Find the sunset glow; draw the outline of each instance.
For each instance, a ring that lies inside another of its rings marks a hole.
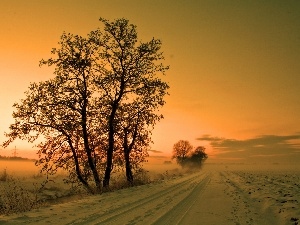
[[[56,47],[63,31],[84,36],[101,25],[98,18],[103,17],[111,20],[124,17],[137,26],[139,38],[146,42],[153,37],[161,39],[164,53],[166,57],[165,64],[171,66],[164,79],[170,86],[170,95],[166,99],[166,104],[161,111],[165,118],[157,124],[153,133],[153,149],[159,152],[150,152],[152,156],[167,156],[166,160],[170,160],[173,144],[181,139],[190,141],[193,146],[204,145],[211,161],[244,161],[249,159],[276,162],[282,158],[287,162],[300,160],[300,100],[299,96],[300,90],[300,1],[207,1],[140,1],[136,0],[124,1],[58,1],[13,1],[1,1],[0,6],[2,10],[0,24],[1,29],[0,44],[0,143],[5,142],[4,132],[8,132],[10,124],[14,122],[12,116],[14,102],[19,102],[31,82],[39,82],[52,77],[53,68],[39,67],[39,60],[49,58],[52,47]],[[36,157],[33,145],[18,139],[4,151],[1,147],[0,155],[10,155],[16,145],[19,155],[30,158]],[[214,142],[211,138],[216,138],[218,142]]]

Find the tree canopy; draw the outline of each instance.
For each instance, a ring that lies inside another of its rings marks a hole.
[[[13,116],[15,121],[10,127],[10,132],[5,135],[9,138],[3,145],[8,146],[14,139],[19,138],[32,142],[42,136],[43,140],[39,145],[39,159],[37,164],[41,165],[44,172],[52,174],[56,172],[59,167],[69,171],[70,180],[78,181],[82,184],[91,192],[100,192],[103,187],[108,188],[112,169],[125,166],[127,181],[133,182],[133,170],[138,168],[145,159],[151,140],[151,132],[158,121],[163,118],[162,114],[157,110],[165,104],[164,98],[170,86],[160,78],[169,68],[161,63],[164,58],[161,49],[161,41],[154,38],[147,42],[138,42],[136,27],[125,18],[109,21],[100,17],[103,27],[92,31],[85,37],[64,32],[59,42],[59,47],[52,49],[53,58],[41,60],[40,65],[55,66],[54,78],[37,83],[31,83],[21,102],[13,104],[15,109]]]
[[[172,158],[175,159],[178,164],[183,167],[201,167],[203,162],[208,158],[207,154],[205,152],[205,147],[201,146],[196,147],[193,151],[193,147],[188,141],[184,140],[181,140],[174,144]]]
[[[188,157],[193,148],[193,146],[187,141],[185,140],[181,140],[174,144],[173,149],[173,154],[172,158],[175,159],[178,164],[182,164]]]

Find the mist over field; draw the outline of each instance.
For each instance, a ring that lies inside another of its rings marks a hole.
[[[300,164],[244,163],[210,163],[209,160],[204,164],[202,169],[197,171],[183,170],[174,163],[165,163],[167,157],[153,158],[143,166],[152,181],[143,185],[108,192],[101,195],[93,196],[71,191],[70,186],[63,184],[63,174],[53,176],[39,196],[46,201],[36,209],[32,208],[29,212],[7,215],[0,215],[0,222],[7,224],[35,224],[54,223],[67,224],[71,223],[90,224],[122,224],[126,223],[141,224],[238,224],[296,224],[299,220],[300,210],[298,206],[300,201]],[[8,181],[1,180],[1,173],[5,168],[9,176],[18,177],[18,183],[26,190],[33,191],[33,185],[43,180],[34,164],[29,161],[16,161],[0,160],[0,183],[2,188]],[[0,199],[5,200],[2,189]],[[19,200],[18,204],[25,203]]]

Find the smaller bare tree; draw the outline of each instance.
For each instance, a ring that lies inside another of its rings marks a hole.
[[[181,140],[174,144],[173,149],[173,154],[172,159],[176,159],[176,162],[182,166],[184,166],[184,162],[185,164],[187,157],[188,159],[189,154],[193,148],[193,147],[188,141],[184,140]]]
[[[208,156],[205,152],[205,147],[201,146],[199,146],[193,151],[192,151],[188,159],[189,163],[190,166],[197,167],[201,167],[203,163],[208,157]]]
[[[180,166],[185,167],[193,167],[193,168],[197,167],[197,168],[201,167],[203,163],[208,157],[208,156],[205,152],[205,147],[201,146],[196,147],[194,151],[193,149],[192,151],[193,147],[189,142],[184,140],[181,140],[174,144],[173,149],[173,154],[172,159],[176,159],[176,161]]]

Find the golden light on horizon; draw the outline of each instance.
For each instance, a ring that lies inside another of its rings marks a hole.
[[[166,1],[157,3],[143,2],[133,0],[124,5],[119,0],[112,3],[91,1],[87,3],[79,1],[51,2],[34,2],[6,1],[0,3],[0,7],[4,9],[0,23],[3,32],[0,38],[0,80],[2,87],[0,91],[1,124],[0,131],[0,143],[5,140],[4,133],[12,121],[12,104],[23,98],[30,82],[36,82],[48,79],[52,76],[53,68],[38,68],[39,60],[49,57],[51,49],[56,46],[63,31],[84,35],[100,26],[99,17],[111,19],[124,17],[137,26],[140,39],[146,41],[153,37],[162,39],[166,62],[171,68],[165,79],[171,87],[167,103],[162,110],[165,118],[158,124],[153,132],[154,148],[169,155],[174,143],[182,138],[188,140],[195,146],[202,143],[195,140],[205,134],[229,139],[246,140],[262,135],[275,135],[282,136],[298,134],[300,121],[298,114],[300,110],[299,94],[300,50],[299,16],[300,4],[292,1],[284,2],[243,2],[239,3],[191,1],[183,2]],[[32,149],[27,143],[17,142],[18,148]],[[212,157],[218,158],[218,151],[207,148]]]

